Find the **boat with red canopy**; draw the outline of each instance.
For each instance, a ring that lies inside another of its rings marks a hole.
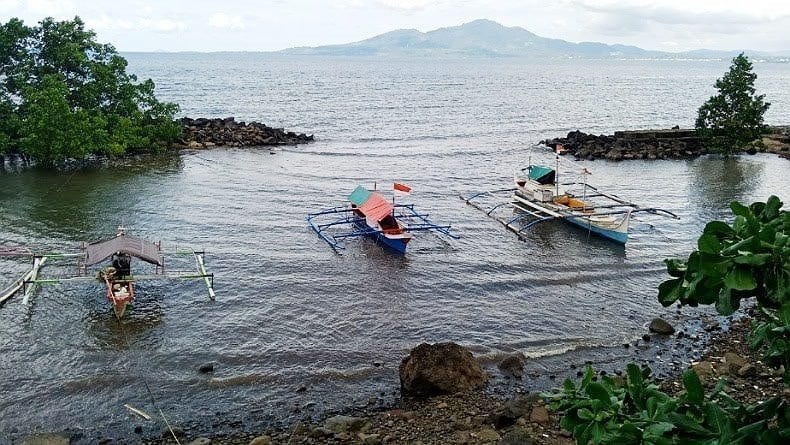
[[[338,253],[346,248],[342,242],[348,238],[367,237],[400,254],[405,254],[408,243],[412,240],[414,231],[430,231],[453,238],[459,237],[452,233],[449,225],[438,225],[429,220],[427,215],[416,211],[413,204],[395,204],[394,199],[388,200],[375,190],[369,190],[362,186],[357,186],[348,197],[349,205],[336,207],[309,214],[306,218],[312,229]],[[408,193],[411,189],[403,184],[395,183],[392,192],[400,194]]]

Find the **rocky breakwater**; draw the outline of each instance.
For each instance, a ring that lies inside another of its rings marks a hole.
[[[193,119],[187,117],[180,119],[183,129],[181,139],[175,148],[210,148],[218,146],[231,147],[270,146],[304,144],[314,141],[313,135],[308,136],[303,133],[299,134],[279,128],[273,128],[257,122],[246,123],[242,121],[237,122],[234,117],[208,119],[204,118]]]
[[[561,146],[561,152],[572,155],[579,159],[593,160],[604,159],[616,161],[638,159],[684,159],[697,157],[708,153],[694,129],[671,128],[673,129],[617,131],[612,135],[600,135],[588,134],[577,130],[568,133],[566,137],[543,140],[539,143],[556,149],[557,145]],[[781,157],[790,159],[790,145],[789,126],[770,126],[762,138],[744,147],[743,151],[749,154],[760,152],[774,153]]]
[[[698,138],[694,129],[681,129],[654,130],[618,131],[611,135],[598,135],[588,134],[577,130],[568,133],[567,137],[561,138],[548,139],[539,143],[555,148],[559,145],[564,152],[572,155],[579,159],[593,160],[597,159],[618,160],[645,159],[679,159],[696,157],[707,153]]]

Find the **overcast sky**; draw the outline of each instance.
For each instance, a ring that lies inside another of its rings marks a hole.
[[[544,37],[557,38],[574,42],[587,41],[628,44],[648,49],[674,52],[700,48],[723,50],[790,50],[790,0],[456,0],[272,0],[266,1],[202,0],[116,1],[66,0],[0,0],[0,23],[16,16],[32,27],[45,17],[63,20],[80,16],[88,28],[95,31],[99,42],[112,44],[120,51],[271,51],[300,46],[316,46],[360,41],[395,29],[416,29],[424,32],[443,27],[455,26],[482,18],[493,20],[507,26],[518,26]]]

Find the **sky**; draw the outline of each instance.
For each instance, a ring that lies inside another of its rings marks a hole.
[[[111,44],[119,51],[272,51],[301,46],[315,46],[356,42],[397,29],[416,29],[423,32],[459,25],[478,19],[488,19],[510,27],[521,27],[540,36],[576,42],[588,41],[639,46],[644,49],[677,52],[695,49],[779,51],[790,51],[790,1],[786,0],[476,0],[244,0],[240,1],[170,0],[101,1],[95,0],[0,0],[0,24],[16,17],[32,27],[45,17],[68,21],[79,15],[88,29],[94,30],[98,42]]]

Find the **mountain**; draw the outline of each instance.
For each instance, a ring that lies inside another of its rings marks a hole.
[[[594,42],[574,43],[559,39],[544,38],[519,27],[507,27],[490,20],[480,19],[459,26],[442,28],[424,33],[413,29],[396,30],[354,43],[312,47],[300,47],[287,49],[279,52],[289,54],[346,56],[419,56],[442,57],[501,57],[620,58],[624,57],[643,58],[715,58],[730,59],[742,51],[718,51],[702,49],[680,53],[675,53],[647,50],[634,46],[616,44],[612,45]],[[744,51],[752,57],[786,58],[790,52],[772,53],[761,53],[753,51]]]
[[[667,53],[646,50],[633,46],[613,45],[591,42],[574,43],[558,39],[543,38],[520,27],[506,27],[494,21],[480,19],[459,26],[442,28],[424,33],[413,29],[407,30],[396,30],[354,43],[323,46],[291,48],[281,51],[288,54],[385,56],[394,55],[425,56],[470,56],[507,57],[518,56],[583,57],[641,57],[662,56]]]

